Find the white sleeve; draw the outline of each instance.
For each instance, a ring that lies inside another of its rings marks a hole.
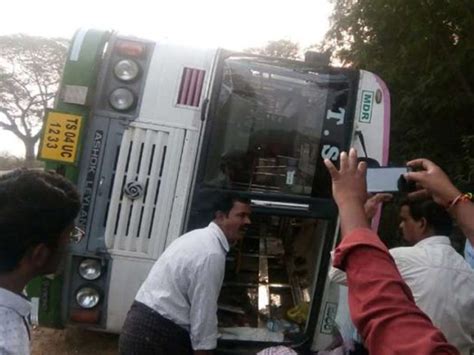
[[[223,282],[225,269],[225,256],[218,254],[211,254],[201,263],[196,268],[193,273],[188,293],[190,304],[190,335],[192,346],[194,350],[211,350],[216,348],[218,335],[217,328],[217,302],[221,287]]]
[[[347,286],[347,280],[346,273],[343,271],[334,267],[331,265],[329,270],[328,275],[330,281],[341,285]]]
[[[405,282],[412,280],[418,276],[420,271],[420,265],[423,270],[424,260],[419,257],[417,253],[417,250],[412,247],[399,247],[388,250],[393,258],[398,270]],[[409,287],[411,288],[412,283],[408,283]]]
[[[334,256],[334,251],[331,251],[331,261],[330,268],[328,272],[328,277],[330,281],[341,285],[347,286],[347,277],[345,272],[337,268],[336,268],[332,265]]]

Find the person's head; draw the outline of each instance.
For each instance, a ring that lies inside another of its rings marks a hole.
[[[447,235],[451,234],[453,226],[452,220],[446,209],[431,200],[417,201],[403,200],[400,205],[400,226],[404,239],[408,242],[414,244],[425,238],[435,235]]]
[[[250,218],[251,211],[250,204],[250,200],[233,193],[226,193],[219,197],[216,202],[213,209],[214,211],[214,221],[221,229],[230,243],[234,243],[244,237],[247,227],[251,223]]]
[[[79,194],[72,183],[56,173],[22,169],[18,169],[0,176],[0,275],[18,270],[33,276],[55,272],[58,266],[69,239],[69,235],[74,227],[74,220],[78,213],[80,206]]]

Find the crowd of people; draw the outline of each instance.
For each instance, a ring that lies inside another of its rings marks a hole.
[[[474,286],[474,272],[467,262],[451,247],[448,239],[454,219],[470,243],[474,244],[474,206],[469,195],[458,190],[439,166],[427,159],[417,159],[407,163],[416,170],[406,173],[405,178],[416,183],[418,187],[400,207],[400,225],[404,238],[414,246],[388,250],[370,226],[368,208],[384,200],[386,196],[368,197],[366,186],[366,163],[358,161],[356,151],[352,148],[349,153],[342,152],[338,169],[330,160],[324,161],[332,179],[333,197],[339,209],[342,240],[333,253],[333,267],[330,272],[330,279],[346,287],[345,301],[351,317],[346,317],[358,336],[351,339],[359,341],[362,349],[373,355],[404,354],[470,354],[474,352],[474,322],[469,319],[474,310],[474,297],[470,297]],[[250,201],[235,194],[227,194],[215,204],[213,221],[205,228],[194,230],[175,240],[158,259],[139,291],[126,319],[119,342],[120,354],[211,354],[217,346],[217,299],[224,279],[225,257],[231,245],[243,238],[250,221]],[[30,354],[30,329],[28,317],[32,307],[22,292],[31,278],[57,271],[80,205],[78,193],[73,185],[58,174],[21,169],[0,177],[0,320],[0,354]]]
[[[391,254],[375,233],[370,230],[364,206],[367,200],[365,176],[366,172],[365,163],[358,163],[356,152],[352,149],[349,154],[341,153],[339,170],[329,161],[324,161],[331,174],[333,187],[333,196],[340,210],[342,241],[334,252],[333,266],[346,273],[345,277],[348,288],[348,299],[351,318],[369,354],[468,354],[472,352],[474,328],[469,316],[472,312],[472,303],[468,293],[474,284],[474,274],[465,261],[457,257],[445,239],[432,235],[443,231],[434,228],[432,219],[430,224],[426,217],[414,217],[420,221],[413,241],[418,243],[411,249],[394,249]],[[416,167],[419,171],[409,172],[404,178],[416,182],[420,188],[409,197],[414,200],[430,196],[436,204],[443,207],[454,218],[469,240],[473,244],[474,208],[469,195],[461,193],[437,165],[427,159],[417,159],[409,162],[409,166]],[[413,218],[409,205],[403,205],[401,228],[409,232],[407,225]],[[448,221],[448,217],[441,208],[428,202],[430,206]],[[449,334],[451,343],[446,339]]]
[[[411,246],[394,248],[389,250],[403,279],[409,287],[417,305],[443,333],[449,342],[457,347],[461,353],[469,355],[472,345],[472,335],[474,331],[474,323],[471,319],[471,314],[474,309],[474,298],[470,297],[474,286],[474,280],[472,276],[472,268],[451,245],[449,237],[453,229],[453,220],[446,209],[432,200],[405,200],[400,202],[400,229],[405,240]],[[343,305],[340,309],[337,321],[344,333],[342,337],[346,348],[352,349],[352,353],[358,353],[355,349],[361,341],[359,336],[355,331],[349,316],[348,308]],[[329,274],[330,280],[343,286],[339,304],[347,303],[346,291],[347,281],[345,273],[338,269],[332,267]],[[452,296],[455,289],[456,295]],[[376,199],[377,195],[371,198]]]

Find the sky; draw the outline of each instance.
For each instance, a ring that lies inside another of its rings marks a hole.
[[[6,0],[2,5],[2,18],[0,22],[0,35],[23,33],[36,36],[72,38],[75,31],[80,28],[112,29],[124,34],[151,39],[165,39],[180,43],[204,47],[221,47],[235,50],[263,46],[267,41],[283,39],[299,42],[301,49],[321,41],[329,27],[329,18],[333,6],[327,0],[171,0],[167,1],[139,0],[83,0],[79,1],[61,0]],[[20,156],[25,153],[21,142],[12,133],[0,131],[0,153],[5,152]]]

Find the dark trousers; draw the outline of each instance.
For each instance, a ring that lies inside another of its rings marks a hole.
[[[145,355],[149,354],[166,355],[187,355],[193,353],[189,333],[184,329],[162,316],[157,312],[149,307],[139,302],[134,301],[127,315],[119,340],[119,353],[125,355]]]

